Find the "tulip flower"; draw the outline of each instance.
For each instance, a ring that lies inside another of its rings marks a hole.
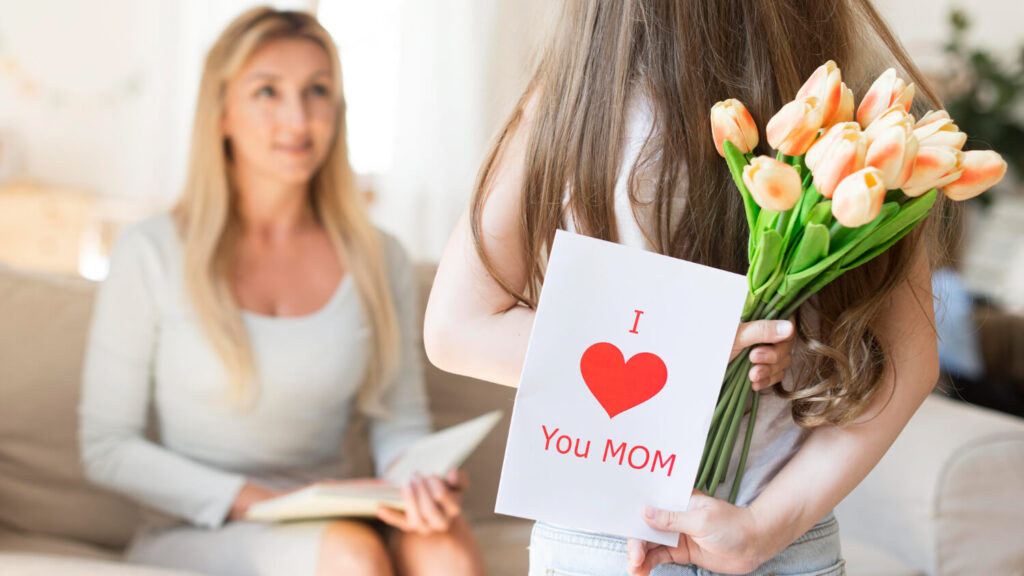
[[[964,153],[950,146],[928,146],[919,148],[911,176],[903,185],[902,190],[908,196],[917,197],[934,188],[941,188],[961,178]]]
[[[823,122],[823,116],[820,101],[817,97],[811,96],[795,100],[785,105],[768,123],[766,127],[766,139],[773,148],[787,155],[795,156],[804,154],[812,144]]]
[[[913,131],[908,124],[904,123],[891,126],[878,135],[867,149],[865,165],[880,169],[883,174],[883,180],[887,189],[900,189],[911,176],[917,155],[919,143]]]
[[[791,209],[801,197],[802,191],[802,180],[794,167],[767,156],[761,156],[753,159],[750,164],[744,167],[742,177],[744,183],[756,203],[763,209],[779,212]]]
[[[854,120],[854,98],[852,90],[847,87],[845,83],[841,83],[841,96],[839,106],[831,117],[826,117],[824,126],[831,126],[839,123],[850,122]]]
[[[848,130],[840,132],[839,138],[833,140],[813,171],[813,181],[816,188],[821,195],[827,198],[832,198],[837,186],[849,175],[865,167],[865,159],[867,150],[865,137],[859,130],[855,131]]]
[[[880,135],[889,128],[896,126],[901,126],[911,131],[915,129],[915,122],[913,116],[909,115],[900,105],[894,105],[888,109],[867,126],[864,130],[869,146]]]
[[[881,171],[877,168],[869,167],[858,171],[848,176],[841,181],[836,189],[832,199],[832,212],[838,222],[846,227],[851,228],[859,227],[872,221],[879,215],[886,194],[886,190]]]
[[[893,68],[890,68],[878,77],[862,100],[857,112],[857,121],[865,128],[889,109],[894,106],[900,106],[905,112],[909,112],[914,97],[915,89],[914,84],[907,85],[902,78],[897,77],[896,72]]]
[[[807,152],[804,159],[805,164],[813,171],[832,145],[834,143],[848,133],[853,133],[860,134],[861,132],[859,124],[852,122],[844,122],[829,127],[819,139],[814,142]]]
[[[921,146],[949,146],[961,150],[968,136],[959,129],[945,110],[930,111],[916,123],[914,132]]]
[[[997,153],[990,150],[970,151],[963,153],[962,168],[962,174],[958,179],[943,188],[943,192],[952,200],[961,201],[977,196],[999,182],[1005,174],[1007,169],[1007,162]]]
[[[724,157],[723,143],[727,140],[744,153],[750,153],[756,146],[759,139],[756,125],[748,110],[739,100],[729,99],[715,104],[711,110],[711,122],[713,139],[717,150],[720,156]]]
[[[846,86],[841,82],[841,73],[834,61],[830,60],[816,69],[800,89],[796,96],[797,100],[808,97],[817,97],[822,107],[822,115],[826,125],[831,125],[826,121],[833,117],[840,106],[843,95],[842,88]]]

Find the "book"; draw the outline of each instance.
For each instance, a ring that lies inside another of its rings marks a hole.
[[[402,510],[404,506],[399,487],[409,482],[415,473],[424,476],[441,476],[462,464],[500,420],[503,414],[500,409],[462,423],[428,435],[416,441],[388,467],[382,479],[361,481],[343,484],[327,482],[318,483],[278,497],[260,502],[249,508],[246,519],[261,521],[278,521],[340,517],[374,517],[380,505]]]

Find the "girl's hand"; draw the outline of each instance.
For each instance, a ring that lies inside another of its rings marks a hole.
[[[404,512],[383,506],[378,508],[377,515],[380,520],[403,531],[426,535],[435,533],[446,532],[454,519],[461,514],[461,502],[462,494],[468,485],[465,474],[458,470],[450,470],[444,479],[436,476],[425,477],[415,476],[410,483],[401,487],[405,508]]]
[[[740,324],[738,329],[730,357],[730,361],[748,347],[754,346],[749,355],[752,366],[749,372],[752,388],[756,391],[762,390],[782,381],[786,371],[790,367],[792,356],[794,327],[791,320],[758,320]]]
[[[764,549],[765,545],[751,508],[735,506],[725,501],[716,499],[694,489],[688,510],[684,512],[675,512],[651,508],[645,508],[645,520],[651,527],[659,530],[680,533],[679,545],[674,548],[630,538],[627,544],[629,574],[646,576],[658,565],[666,563],[693,564],[713,572],[733,574],[743,574],[754,571],[769,557]]]

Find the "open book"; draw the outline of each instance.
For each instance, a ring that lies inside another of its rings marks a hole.
[[[316,484],[282,496],[255,504],[247,511],[247,520],[276,521],[338,517],[375,517],[377,507],[382,505],[398,509],[404,509],[399,487],[408,482],[414,474],[443,476],[446,472],[461,465],[502,417],[502,411],[497,410],[421,438],[415,442],[387,468],[382,482],[353,483],[344,485],[327,483]]]

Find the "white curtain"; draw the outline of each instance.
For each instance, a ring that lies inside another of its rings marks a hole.
[[[374,210],[375,220],[384,228],[395,233],[416,259],[433,260],[439,257],[457,219],[467,206],[475,176],[488,144],[527,81],[529,56],[538,34],[536,23],[544,20],[544,0],[403,0],[401,7],[401,50],[394,157],[391,169],[377,182],[378,200]]]

